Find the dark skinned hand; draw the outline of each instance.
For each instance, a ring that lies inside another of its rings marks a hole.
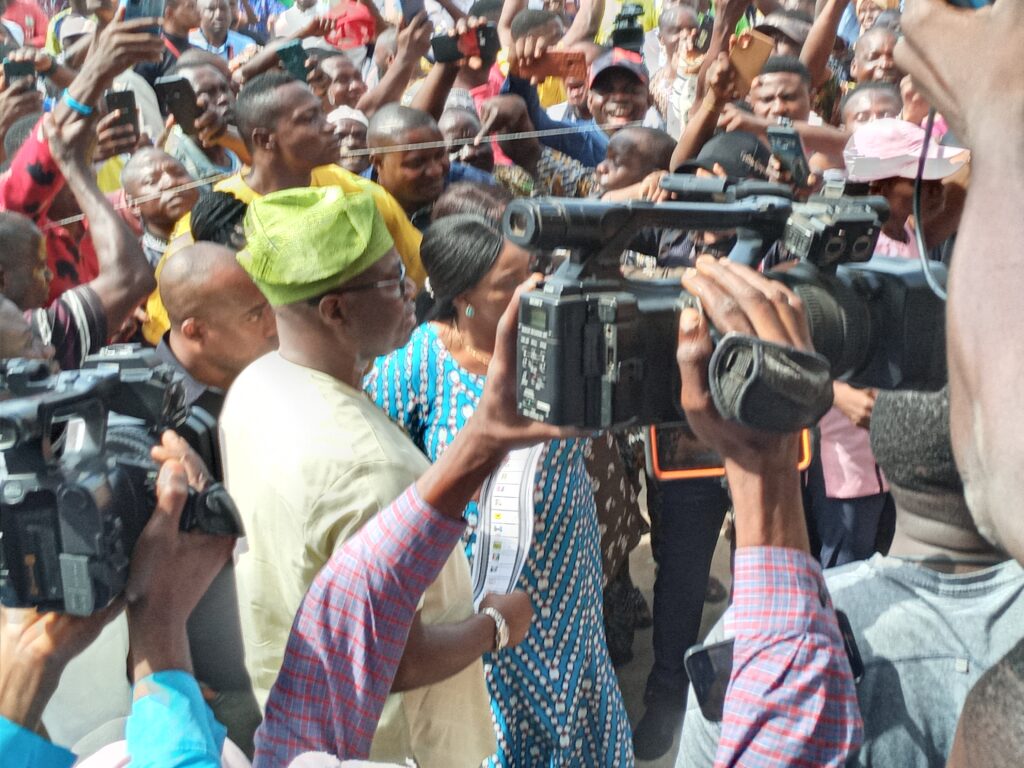
[[[406,24],[404,22],[397,35],[396,46],[396,60],[416,64],[430,49],[430,40],[433,34],[433,27],[429,20],[425,11],[421,11]]]
[[[141,138],[136,133],[133,125],[120,123],[118,121],[123,110],[117,109],[100,118],[96,125],[97,142],[93,157],[94,162],[101,162],[122,153],[129,154],[135,151],[139,147]]]
[[[994,140],[1005,139],[1005,126],[1017,126],[1024,111],[1024,82],[1020,68],[1020,51],[1024,49],[1024,4],[1016,0],[998,0],[992,5],[976,10],[959,9],[942,0],[908,0],[900,22],[903,35],[895,50],[897,67],[912,76],[915,85],[946,119],[964,146],[974,146],[978,141],[978,133],[983,132]]]
[[[4,83],[4,87],[0,94],[0,125],[5,133],[18,119],[30,114],[41,113],[43,106],[43,95],[35,88],[34,77],[22,77],[8,85]]]
[[[728,470],[731,463],[750,472],[778,471],[789,472],[796,466],[799,449],[799,432],[780,434],[755,430],[723,418],[715,408],[708,383],[708,367],[713,348],[709,322],[721,333],[736,332],[804,350],[813,350],[802,301],[788,288],[779,282],[770,280],[751,269],[734,263],[704,256],[698,259],[696,268],[683,278],[683,286],[701,301],[703,313],[690,307],[681,313],[677,358],[682,384],[681,402],[690,427],[696,436],[723,456]]]

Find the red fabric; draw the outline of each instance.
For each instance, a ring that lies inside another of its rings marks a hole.
[[[46,15],[34,0],[10,0],[7,8],[2,17],[19,25],[24,30],[25,44],[38,48],[44,48],[48,23],[48,19]]]
[[[66,291],[76,286],[88,283],[98,275],[98,263],[91,239],[86,235],[78,242],[68,229],[53,225],[49,217],[49,210],[55,197],[64,188],[64,178],[52,155],[41,126],[41,117],[13,159],[10,168],[0,178],[0,209],[20,213],[31,218],[44,235],[48,266],[53,276],[50,286],[49,304]]]
[[[348,2],[339,4],[328,13],[328,17],[334,19],[334,29],[325,37],[329,43],[344,50],[365,46],[376,37],[376,27],[374,18],[365,6],[357,2]]]

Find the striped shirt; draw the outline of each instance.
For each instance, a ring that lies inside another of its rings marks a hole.
[[[283,665],[268,699],[263,723],[256,735],[255,767],[287,765],[297,755],[310,751],[324,751],[346,759],[366,758],[404,649],[411,624],[422,594],[437,577],[465,529],[463,523],[444,516],[424,502],[413,485],[390,505],[374,516],[333,555],[313,582],[299,609],[287,644]]]
[[[734,601],[725,632],[735,636],[732,672],[723,713],[722,732],[715,761],[715,766],[842,766],[862,742],[863,730],[854,684],[835,616],[819,565],[807,552],[779,547],[745,547],[735,550]]]

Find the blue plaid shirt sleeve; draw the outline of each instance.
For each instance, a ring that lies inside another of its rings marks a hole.
[[[726,697],[722,733],[714,765],[759,768],[763,766],[845,766],[848,756],[862,743],[863,729],[854,684],[835,616],[818,562],[805,552],[781,547],[747,547],[736,550],[734,573],[734,602],[725,630],[735,636],[732,673]]]
[[[465,524],[445,516],[423,501],[414,485],[373,518],[332,556],[309,588],[297,615],[286,648],[283,666],[268,699],[263,723],[256,736],[255,766],[287,766],[297,755],[311,751],[324,751],[344,759],[365,759],[404,649],[411,623],[423,592],[436,578],[464,532]]]

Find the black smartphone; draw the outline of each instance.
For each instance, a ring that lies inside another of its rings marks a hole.
[[[405,24],[409,24],[416,15],[425,10],[425,0],[401,0],[402,14]]]
[[[129,20],[141,18],[162,18],[164,14],[165,0],[122,0],[125,10],[125,20]],[[153,34],[159,34],[161,29],[157,26],[147,28]]]
[[[276,53],[284,68],[294,77],[302,82],[306,82],[308,74],[308,70],[306,63],[308,56],[302,44],[302,40],[293,40],[278,48]]]
[[[475,56],[480,57],[486,64],[494,61],[500,48],[500,42],[496,25],[491,22],[483,26],[468,31],[457,37],[446,34],[437,35],[431,39],[431,45],[435,62],[442,63],[459,61],[463,59]]]
[[[806,187],[810,173],[808,163],[800,137],[796,130],[789,126],[771,126],[766,129],[772,154],[779,158],[783,168],[790,173],[793,184],[799,188]]]
[[[136,137],[140,134],[139,118],[136,103],[135,94],[129,90],[107,90],[104,94],[105,107],[108,114],[116,110],[121,111],[115,124],[132,126]]]
[[[29,61],[12,61],[5,58],[3,61],[4,81],[8,86],[14,82],[29,76],[35,81],[37,75],[37,71],[33,62]]]
[[[175,122],[188,135],[194,137],[196,133],[195,121],[200,114],[196,99],[196,95],[189,81],[181,76],[165,76],[155,80],[154,87],[163,114],[174,116]]]
[[[720,722],[723,716],[725,696],[731,675],[734,640],[729,639],[717,643],[693,646],[684,654],[684,663],[703,715],[709,721]],[[836,610],[837,621],[843,640],[846,656],[849,661],[854,682],[859,684],[864,674],[863,662],[848,618],[843,611]]]
[[[710,47],[712,31],[714,24],[714,16],[710,13],[705,13],[699,24],[694,40],[694,50],[702,53],[706,53]]]
[[[946,0],[952,5],[963,8],[977,9],[985,6],[993,4],[996,0]]]
[[[720,722],[723,716],[725,696],[731,674],[734,640],[728,639],[717,643],[693,646],[684,654],[684,664],[704,718],[712,722]]]

